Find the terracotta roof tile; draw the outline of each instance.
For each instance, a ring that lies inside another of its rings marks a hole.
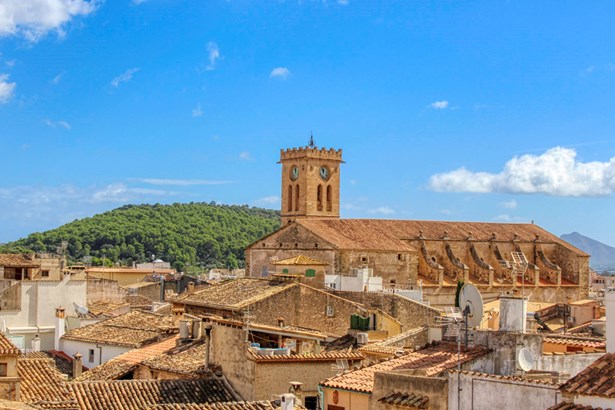
[[[16,356],[20,354],[20,350],[7,338],[3,332],[0,332],[0,355],[3,355]]]
[[[294,265],[294,266],[298,265],[303,266],[325,266],[330,264],[328,262],[313,258],[302,255],[297,256],[273,262],[273,265],[278,265],[289,266]]]
[[[299,285],[294,282],[247,278],[242,278],[209,287],[189,295],[183,294],[174,300],[173,302],[193,305],[223,307],[230,309],[239,309],[250,304],[263,299],[294,286]]]
[[[234,395],[226,386],[223,381],[216,379],[184,379],[182,380],[126,380],[108,381],[74,382],[69,384],[82,410],[141,410],[150,408],[158,405],[180,403],[203,403],[226,402],[234,400]]]
[[[335,389],[342,389],[368,393],[372,393],[375,373],[381,371],[406,370],[417,369],[424,370],[427,376],[432,376],[457,366],[457,346],[452,344],[442,343],[441,344],[413,352],[406,355],[367,367],[330,378],[321,383],[322,386]],[[483,356],[491,351],[484,348],[473,348],[461,352],[461,363],[466,363]]]
[[[93,342],[110,345],[131,347],[135,348],[155,341],[167,334],[176,333],[177,329],[172,323],[171,317],[147,312],[134,311],[129,313],[122,315],[80,328],[74,329],[66,333],[62,338],[67,340],[71,340]]]
[[[379,399],[378,401],[388,405],[391,405],[423,410],[429,408],[429,397],[413,393],[407,393],[395,392]]]
[[[31,259],[27,256],[22,254],[0,254],[0,266],[2,266],[28,268],[40,267],[40,263],[36,261]]]
[[[606,349],[606,341],[587,338],[583,338],[561,337],[553,335],[555,336],[544,337],[543,342],[548,343],[560,345],[564,345],[576,347],[590,347],[598,349]]]
[[[20,358],[17,363],[18,374],[21,379],[20,396],[20,401],[45,409],[79,409],[74,397],[64,381],[62,376],[55,367],[53,361],[49,359],[38,359]]]
[[[248,349],[253,359],[257,362],[305,362],[326,361],[349,360],[359,361],[364,359],[364,356],[358,353],[352,352],[326,352],[317,354],[311,353],[307,353],[295,355],[259,355],[252,349]]]
[[[205,354],[206,344],[201,342],[175,354],[173,352],[156,356],[143,361],[142,365],[155,370],[159,370],[191,376],[196,378],[207,372],[205,365]]]
[[[149,408],[146,410],[272,410],[280,408],[280,404],[275,401],[260,401],[244,402],[240,401],[238,402],[216,403],[188,403],[166,404],[157,405]],[[303,406],[296,405],[293,409],[304,409]]]
[[[336,247],[340,249],[351,249],[405,251],[417,251],[402,240],[415,239],[421,230],[426,239],[440,239],[446,231],[450,239],[466,239],[470,231],[477,240],[490,240],[492,233],[496,233],[498,240],[512,240],[513,236],[517,234],[520,241],[534,241],[537,234],[543,242],[560,244],[581,257],[589,255],[556,236],[534,224],[508,223],[460,222],[401,220],[358,219],[299,219],[296,223],[305,227]]]
[[[56,368],[60,373],[68,375],[69,377],[73,377],[73,359],[62,351],[50,350],[49,351],[29,352],[21,357],[28,358],[49,359],[53,360]],[[82,366],[82,369],[86,372],[87,368]]]
[[[152,344],[141,348],[131,350],[116,357],[111,360],[84,373],[76,380],[80,381],[111,380],[118,379],[132,371],[136,366],[146,360],[160,355],[175,348],[178,337],[177,335],[161,342]]]
[[[585,406],[585,405],[566,402],[561,402],[547,409],[548,410],[603,410],[600,408],[595,408],[591,406]],[[605,410],[609,410],[611,409],[607,409]]]
[[[609,398],[615,398],[615,353],[607,353],[593,363],[575,376],[570,379],[561,386],[559,390],[576,395],[591,396],[597,396]]]
[[[550,385],[557,387],[558,384],[549,380],[545,380],[541,379],[531,378],[516,376],[506,376],[487,373],[468,371],[461,371],[462,374],[465,374],[483,378],[489,378],[503,380],[508,380],[535,384]],[[457,370],[449,370],[449,373],[457,373]]]

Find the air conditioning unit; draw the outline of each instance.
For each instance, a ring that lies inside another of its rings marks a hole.
[[[357,343],[360,345],[364,345],[368,343],[368,334],[366,333],[360,332],[362,333],[357,333],[356,338],[357,336]]]
[[[295,397],[292,393],[288,393],[280,396],[281,408],[281,410],[294,410],[295,406]]]
[[[330,317],[334,316],[334,307],[330,305],[327,305],[326,308],[326,316]]]

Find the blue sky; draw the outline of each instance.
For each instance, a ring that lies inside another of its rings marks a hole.
[[[280,184],[279,149],[307,144],[311,130],[318,146],[343,148],[346,162],[342,172],[342,217],[537,223],[558,235],[575,231],[615,246],[615,41],[615,2],[512,1],[234,0],[185,1],[181,0],[0,0],[0,145],[3,153],[0,183],[0,243],[129,203],[210,201],[278,208]]]

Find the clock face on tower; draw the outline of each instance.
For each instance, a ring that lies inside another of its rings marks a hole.
[[[291,169],[290,176],[291,180],[293,180],[293,181],[297,179],[299,175],[299,169],[297,166],[293,166]]]
[[[321,166],[319,172],[321,178],[326,181],[327,180],[328,180],[330,173],[329,168],[325,166]]]

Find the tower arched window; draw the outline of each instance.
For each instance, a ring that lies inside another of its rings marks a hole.
[[[300,187],[298,183],[295,187],[295,211],[299,211],[299,205],[300,191]]]
[[[328,185],[326,191],[326,197],[327,207],[327,211],[332,211],[332,189],[331,185]]]
[[[317,209],[318,211],[322,211],[323,209],[323,202],[322,185],[319,184],[317,188]]]
[[[287,194],[288,202],[287,209],[289,212],[293,210],[293,189],[292,185],[289,185],[288,188],[288,196]]]

